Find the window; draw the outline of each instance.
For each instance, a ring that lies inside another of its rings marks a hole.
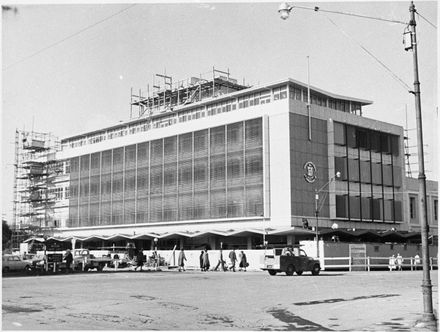
[[[345,125],[341,123],[335,122],[334,125],[334,142],[335,144],[345,146],[346,144]]]
[[[438,219],[438,200],[434,200],[434,220],[437,221]]]
[[[416,201],[415,197],[410,197],[410,217],[411,219],[415,219],[416,213]]]

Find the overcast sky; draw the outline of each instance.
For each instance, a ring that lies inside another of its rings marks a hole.
[[[411,151],[415,154],[411,161],[417,163],[414,99],[405,86],[414,87],[412,52],[405,52],[402,41],[405,25],[300,9],[295,9],[288,20],[282,21],[277,13],[279,2],[259,3],[197,3],[141,4],[16,5],[17,11],[10,10],[2,13],[2,172],[2,215],[9,219],[12,214],[14,155],[14,137],[16,128],[51,133],[61,138],[101,128],[130,118],[130,89],[137,91],[153,85],[153,76],[157,73],[170,75],[175,81],[210,72],[213,68],[230,72],[232,77],[251,85],[290,78],[307,83],[307,56],[310,56],[310,80],[312,85],[333,93],[374,101],[372,105],[364,108],[364,116],[405,126],[405,109],[408,109],[408,122]],[[422,17],[417,17],[417,27],[426,169],[428,179],[438,180],[437,29],[430,24],[437,25],[437,1],[416,1],[415,5]],[[375,2],[296,3],[305,6],[318,6],[322,9],[347,12],[409,22],[409,2]],[[364,50],[361,45],[388,67],[395,78]],[[412,165],[413,176],[417,178],[417,165]]]

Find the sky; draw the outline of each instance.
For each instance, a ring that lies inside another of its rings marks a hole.
[[[295,8],[288,20],[281,20],[277,11],[280,2],[246,2],[238,3],[193,1],[184,3],[64,4],[13,5],[17,10],[2,11],[2,108],[1,112],[2,216],[10,220],[13,208],[14,142],[15,129],[48,132],[62,138],[112,125],[130,118],[130,91],[152,89],[154,74],[166,74],[176,81],[209,73],[214,68],[230,72],[231,76],[248,85],[268,83],[289,78],[307,83],[307,57],[309,57],[311,85],[332,93],[374,101],[363,109],[364,117],[385,121],[408,128],[413,177],[417,177],[416,121],[414,96],[407,91],[413,88],[414,77],[413,54],[405,51],[402,41],[406,26],[402,24]],[[425,166],[428,179],[438,180],[438,34],[438,10],[437,1],[416,1],[419,68],[425,152]],[[409,22],[409,2],[295,2],[299,6],[318,7],[322,10],[345,12],[405,22]]]

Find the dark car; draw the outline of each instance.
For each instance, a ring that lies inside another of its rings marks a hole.
[[[267,250],[264,259],[264,266],[261,270],[267,270],[270,275],[275,275],[281,272],[285,272],[287,276],[291,276],[295,273],[301,276],[304,271],[311,271],[313,275],[318,275],[321,269],[319,261],[311,257],[308,257],[304,250],[303,250],[298,247],[289,248],[276,248]]]

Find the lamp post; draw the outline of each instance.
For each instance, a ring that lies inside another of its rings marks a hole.
[[[319,258],[319,214],[320,210],[319,205],[319,193],[324,190],[327,185],[328,185],[337,178],[341,177],[341,172],[337,172],[334,177],[333,177],[319,189],[315,189],[315,213],[316,221],[315,234],[316,244],[317,254],[317,258]]]
[[[423,320],[430,323],[435,322],[435,317],[433,313],[432,296],[432,287],[430,278],[429,261],[429,253],[428,240],[429,226],[427,217],[426,180],[424,162],[423,135],[420,88],[420,84],[418,74],[418,65],[415,16],[416,10],[412,0],[409,7],[410,17],[410,23],[394,20],[390,20],[362,15],[337,11],[323,10],[316,6],[312,8],[299,6],[291,6],[287,3],[282,3],[279,7],[279,11],[281,19],[286,20],[289,16],[293,8],[297,8],[338,14],[347,15],[364,18],[391,22],[396,23],[404,24],[410,27],[409,36],[410,34],[410,45],[404,48],[407,50],[413,50],[414,84],[414,91],[408,91],[415,95],[416,126],[417,134],[418,160],[419,172],[418,176],[419,184],[419,204],[420,210],[419,214],[421,229],[423,275],[422,288],[424,307]],[[315,201],[317,201],[318,196],[315,196]],[[318,222],[318,213],[316,213],[317,217]]]

